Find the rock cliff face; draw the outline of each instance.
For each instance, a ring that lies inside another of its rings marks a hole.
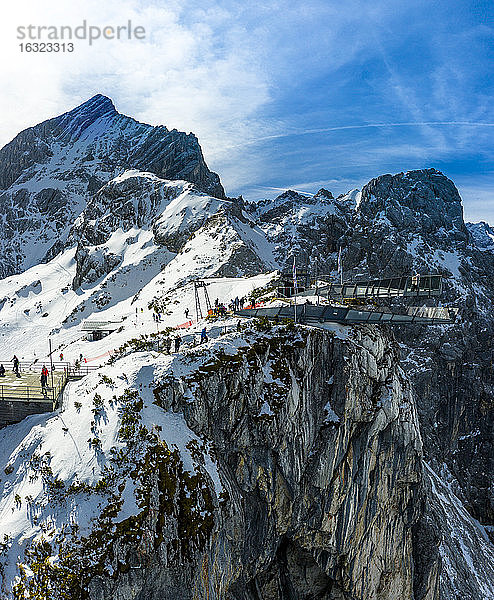
[[[100,515],[89,531],[81,524],[81,531],[61,539],[52,534],[48,552],[57,567],[40,573],[32,561],[40,559],[41,547],[21,561],[25,573],[38,572],[37,586],[58,587],[57,593],[97,600],[189,600],[200,598],[247,600],[353,599],[390,600],[437,598],[439,566],[438,542],[423,525],[425,485],[420,434],[413,396],[398,363],[399,348],[386,332],[364,327],[332,333],[280,327],[231,333],[204,348],[190,350],[161,370],[157,362],[154,377],[147,355],[135,355],[133,370],[127,358],[118,359],[107,375],[124,372],[137,385],[120,396],[114,379],[85,384],[99,398],[93,435],[101,419],[112,422],[115,410],[122,415],[118,439],[127,441],[123,452],[116,449],[104,460],[105,442],[100,448],[100,461],[106,464],[100,490],[106,491],[107,500],[99,503]],[[186,454],[171,445],[174,433],[158,424],[183,418],[198,441],[186,446],[196,467],[186,467]],[[92,490],[80,486],[63,491],[51,484],[51,500],[43,509],[43,517]],[[132,479],[136,504],[130,517],[128,487]],[[66,397],[64,422],[70,426],[72,397]],[[154,388],[154,409],[146,392],[149,384]],[[57,530],[64,530],[60,512]],[[165,436],[166,444],[158,441],[157,434]],[[207,466],[211,456],[216,469]],[[29,586],[29,574],[22,580]],[[58,461],[54,451],[52,466]]]
[[[208,169],[197,139],[194,135],[144,124],[118,113],[110,99],[98,94],[72,111],[23,131],[0,151],[0,211],[4,217],[0,226],[0,252],[5,258],[0,266],[0,277],[4,277],[55,256],[65,244],[71,225],[84,209],[91,196],[110,180],[129,169],[151,172],[164,179],[184,180],[194,183],[199,190],[224,199],[224,191],[218,176]]]
[[[269,600],[311,598],[412,598],[414,582],[414,526],[419,522],[422,490],[421,444],[413,399],[397,363],[397,349],[386,335],[362,328],[352,341],[343,341],[328,333],[287,333],[280,330],[252,339],[252,345],[231,356],[223,354],[184,381],[168,381],[157,388],[156,396],[162,409],[183,412],[190,428],[213,450],[225,490],[224,497],[214,512],[215,525],[202,552],[194,552],[188,561],[197,578],[205,563],[209,583],[216,577],[230,579],[230,597],[246,600],[262,599]],[[161,564],[160,580],[143,572],[132,572],[113,583],[103,578],[90,584],[94,598],[128,597],[121,590],[141,587],[137,598],[173,598],[168,589],[175,589],[174,598],[192,599],[192,587],[187,568],[178,570],[171,564]],[[433,585],[438,566],[431,563]],[[208,597],[205,589],[199,597]]]
[[[494,523],[494,498],[491,484],[494,473],[492,429],[493,425],[494,381],[492,372],[494,323],[491,300],[494,296],[494,254],[476,246],[463,222],[461,200],[453,183],[437,171],[430,170],[377,178],[364,188],[354,227],[344,242],[348,250],[345,256],[346,268],[351,272],[366,272],[373,276],[400,274],[404,272],[437,272],[446,276],[444,299],[460,307],[460,317],[456,324],[434,331],[421,327],[395,331],[402,345],[405,371],[413,378],[427,455],[437,467],[445,463],[458,481],[472,515],[488,525]]]

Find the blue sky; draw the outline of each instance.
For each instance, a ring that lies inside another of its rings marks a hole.
[[[40,7],[34,0],[19,0],[2,23],[3,81],[0,103],[0,143],[5,143],[21,129],[66,110],[98,92],[111,96],[120,111],[144,121],[197,133],[209,165],[220,174],[229,195],[243,194],[247,198],[271,197],[286,187],[312,193],[324,186],[337,194],[360,186],[379,174],[428,167],[438,168],[454,180],[464,199],[467,218],[494,221],[494,77],[491,70],[494,63],[494,4],[490,2],[445,1],[385,2],[278,1],[264,2],[172,0],[167,3],[139,0],[89,1],[83,5],[55,0]],[[80,44],[72,55],[52,57],[20,54],[14,34],[16,26],[28,24],[78,24],[83,18],[97,25],[126,23],[128,18],[147,29],[145,42],[99,42],[90,47]]]

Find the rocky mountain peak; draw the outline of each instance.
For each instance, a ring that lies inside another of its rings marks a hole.
[[[363,189],[357,212],[365,218],[385,222],[403,232],[408,230],[428,234],[443,233],[452,233],[454,239],[466,241],[469,236],[463,220],[463,212],[461,198],[455,184],[443,174],[435,169],[424,169],[411,171],[394,175],[386,174],[371,180]]]
[[[93,112],[96,113],[103,114],[107,112],[111,112],[115,113],[117,112],[112,100],[108,97],[98,93],[77,107],[73,109],[68,114],[72,113],[83,112],[89,113]]]
[[[316,198],[333,200],[334,198],[333,194],[328,190],[324,188],[321,188],[315,195],[314,197]]]
[[[75,134],[77,136],[96,121],[104,117],[109,117],[116,116],[118,113],[111,99],[100,94],[97,94],[80,105],[54,119],[54,123],[60,128],[60,133],[62,137],[69,137]]]
[[[196,136],[175,130],[170,131],[164,126],[155,127],[118,113],[110,98],[98,94],[72,110],[23,131],[0,150],[0,214],[4,215],[0,227],[0,254],[6,258],[0,266],[0,276],[6,276],[52,258],[65,246],[70,228],[97,192],[117,176],[129,170],[152,173],[162,180],[180,180],[193,183],[199,191],[224,200],[225,194],[218,175],[209,170]],[[37,250],[27,253],[25,249],[31,246]]]

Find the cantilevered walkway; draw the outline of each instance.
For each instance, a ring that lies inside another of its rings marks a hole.
[[[53,411],[60,406],[64,389],[70,380],[79,379],[98,367],[84,365],[76,367],[67,363],[53,363],[53,372],[48,375],[48,385],[43,389],[40,384],[40,375],[41,365],[20,361],[19,366],[19,377],[14,373],[12,361],[0,361],[6,369],[5,377],[0,377],[0,427],[19,422],[27,416]],[[49,361],[46,365],[51,368]]]
[[[352,307],[318,306],[307,304],[264,308],[245,309],[234,312],[237,316],[254,318],[255,317],[264,317],[275,321],[286,319],[296,320],[302,324],[319,325],[326,323],[354,324],[371,323],[369,324],[385,323],[397,325],[411,323],[432,325],[453,323],[458,312],[458,308],[428,307],[409,307],[406,313],[402,314],[377,309],[373,310],[350,308]]]

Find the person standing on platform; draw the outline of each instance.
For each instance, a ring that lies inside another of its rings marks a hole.
[[[41,372],[41,386],[43,394],[46,395],[48,378],[48,370],[46,366],[47,365],[43,365]]]
[[[17,356],[15,354],[12,360],[13,364],[13,372],[17,375],[15,376],[20,377],[19,366],[19,360]]]

